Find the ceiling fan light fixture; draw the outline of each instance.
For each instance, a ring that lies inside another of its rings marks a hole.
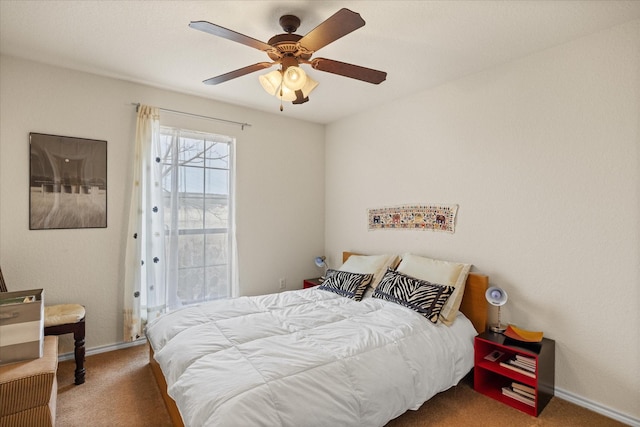
[[[311,78],[309,75],[307,75],[305,84],[301,89],[304,96],[306,97],[317,87],[319,83]]]
[[[273,96],[279,96],[279,90],[282,83],[282,74],[280,70],[274,70],[264,75],[260,75],[259,78],[260,83],[264,90],[269,94]]]
[[[274,96],[288,102],[298,99],[295,93],[296,90],[301,90],[305,98],[318,86],[318,82],[305,73],[305,84],[299,89],[292,89],[285,84],[283,84],[283,74],[281,70],[275,70],[263,75],[259,75],[259,81],[264,90],[270,95]]]
[[[284,86],[293,91],[302,89],[304,87],[307,80],[307,76],[303,69],[298,66],[289,66],[284,70],[283,81]]]

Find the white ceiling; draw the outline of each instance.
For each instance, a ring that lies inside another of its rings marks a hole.
[[[202,84],[205,79],[255,63],[269,60],[264,53],[253,48],[189,28],[188,23],[193,20],[205,20],[265,42],[274,35],[283,32],[277,21],[282,14],[295,14],[303,21],[297,33],[304,35],[341,8],[345,7],[359,13],[366,22],[365,26],[319,50],[313,57],[324,57],[388,72],[387,80],[378,86],[308,68],[309,74],[320,83],[305,105],[286,103],[282,114],[319,123],[329,123],[357,112],[443,83],[640,17],[640,1],[314,1],[310,0],[288,1],[48,1],[0,0],[0,53],[165,88],[275,113],[279,111],[279,100],[264,93],[258,81],[259,71],[215,86]]]

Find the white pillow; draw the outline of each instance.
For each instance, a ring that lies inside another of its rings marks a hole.
[[[398,255],[393,255],[388,254],[384,255],[351,255],[339,269],[339,270],[363,274],[373,274],[374,276],[373,280],[370,285],[371,288],[375,289],[384,276],[388,268],[395,268],[397,265],[400,259]]]
[[[440,313],[440,320],[447,325],[451,325],[454,321],[461,303],[468,274],[472,264],[459,263],[433,259],[410,254],[404,254],[397,271],[409,276],[434,283],[447,286],[453,286],[455,290],[448,300]]]

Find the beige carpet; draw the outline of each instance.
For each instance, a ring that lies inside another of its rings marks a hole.
[[[75,364],[72,360],[61,362],[58,369],[58,389],[57,427],[94,426],[160,427],[172,425],[148,363],[148,351],[145,344],[111,352],[86,357],[86,383],[79,386],[73,385]],[[475,392],[467,381],[463,381],[460,385],[436,396],[426,403],[417,411],[410,411],[389,423],[387,427],[467,426],[488,427],[526,427],[530,426],[593,427],[624,426],[622,424],[555,397],[537,419]]]
[[[86,382],[81,385],[74,385],[74,376],[75,362],[71,360],[59,363],[58,372],[58,393],[56,427],[110,427],[121,426],[160,427],[172,425],[149,365],[146,345],[141,345],[120,350],[89,356],[85,360]]]

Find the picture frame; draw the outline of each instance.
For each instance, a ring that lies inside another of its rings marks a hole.
[[[29,230],[100,228],[107,228],[107,141],[37,133],[31,132],[29,136],[30,156],[29,199]]]

